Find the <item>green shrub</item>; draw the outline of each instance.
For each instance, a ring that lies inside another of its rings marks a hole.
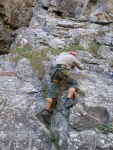
[[[48,60],[46,61],[50,60],[48,56],[47,58],[47,50],[43,50],[39,51],[38,52],[32,49],[21,48],[17,48],[17,49],[11,51],[10,53],[13,54],[17,54],[19,55],[14,55],[16,56],[12,58],[12,60],[17,62],[18,60],[22,58],[26,58],[30,60],[31,65],[35,73],[38,77],[42,78],[42,71],[44,67],[44,59],[45,61]]]
[[[87,50],[94,56],[92,57],[99,58],[98,51],[99,47],[100,46],[96,44],[92,44],[92,46],[91,44]]]
[[[62,49],[48,48],[48,49],[51,53],[51,54],[55,55],[59,55],[61,52],[68,52],[70,50],[76,51],[77,50],[84,50],[83,46],[79,45],[75,45]]]

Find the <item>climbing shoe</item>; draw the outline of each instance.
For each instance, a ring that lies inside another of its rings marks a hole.
[[[49,110],[44,109],[44,111],[42,113],[43,120],[48,124],[50,123],[50,115],[51,115],[49,111]]]
[[[65,102],[64,103],[64,107],[68,109],[77,103],[77,100],[73,100],[69,98],[66,98]]]

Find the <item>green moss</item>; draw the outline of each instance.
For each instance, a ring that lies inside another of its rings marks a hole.
[[[87,50],[94,56],[92,57],[99,58],[98,52],[99,46],[100,45],[94,44],[90,45],[90,46]]]
[[[109,66],[113,68],[113,61],[112,59],[109,63]]]
[[[105,128],[105,126],[103,125],[101,125],[97,127],[99,130],[103,131]]]
[[[42,87],[43,95],[44,100],[45,99],[49,90],[49,88],[47,84],[44,84]]]
[[[55,137],[54,133],[52,131],[50,134],[50,139],[53,144],[54,144],[57,149],[58,150],[60,150],[60,145],[59,147],[58,141]]]

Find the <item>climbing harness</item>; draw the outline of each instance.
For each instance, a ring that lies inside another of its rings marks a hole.
[[[66,65],[61,64],[57,64],[57,65],[52,66],[52,69],[55,69],[56,67],[56,69],[52,76],[51,77],[51,81],[53,82],[60,83],[64,83],[70,74],[70,72],[67,68]],[[64,69],[65,69],[68,71],[64,74],[63,70],[64,71]]]

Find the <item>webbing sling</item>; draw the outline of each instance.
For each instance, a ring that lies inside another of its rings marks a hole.
[[[65,65],[59,64],[58,65],[54,65],[53,68],[57,68],[57,69],[53,75],[51,79],[53,83],[54,82],[59,83],[63,83],[67,78],[70,74],[70,72],[69,70],[65,76],[60,69],[59,71],[59,68],[62,68],[67,69]],[[59,78],[58,72],[59,72],[64,76],[61,81],[53,79],[54,78],[54,74],[55,76],[57,72],[57,78]]]

